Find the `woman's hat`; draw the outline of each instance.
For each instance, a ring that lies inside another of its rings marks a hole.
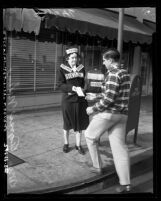
[[[77,53],[78,53],[78,49],[76,48],[70,48],[66,50],[66,54]]]

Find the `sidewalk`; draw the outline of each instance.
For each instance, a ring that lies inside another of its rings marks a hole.
[[[70,143],[71,151],[65,154],[62,150],[63,144],[62,125],[63,123],[61,111],[58,109],[47,109],[42,111],[13,114],[8,115],[8,131],[10,131],[12,125],[14,136],[13,140],[8,139],[9,152],[22,159],[26,162],[9,168],[8,173],[7,190],[8,194],[13,193],[21,193],[34,192],[38,193],[42,192],[55,191],[75,185],[79,186],[80,184],[87,183],[98,179],[98,176],[90,172],[86,163],[91,163],[91,159],[87,147],[84,136],[82,138],[82,145],[86,153],[84,156],[80,155],[75,149],[75,136],[72,130],[70,137]],[[137,146],[133,144],[133,130],[128,135],[127,141],[131,158],[131,164],[133,164],[144,158],[151,156],[153,153],[153,139],[152,116],[152,98],[146,97],[142,98],[137,141]],[[107,170],[106,176],[114,172],[113,161],[107,135],[104,135],[101,139],[101,147],[100,145],[101,156],[103,163]],[[15,150],[10,150],[10,147],[15,148]]]

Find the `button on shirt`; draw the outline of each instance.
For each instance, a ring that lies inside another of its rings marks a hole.
[[[109,70],[105,78],[104,87],[101,88],[103,88],[102,97],[93,107],[93,109],[96,113],[98,111],[102,112],[106,110],[111,110],[116,111],[125,114],[129,113],[128,112],[128,104],[130,89],[130,77],[128,73],[125,69],[113,68]]]

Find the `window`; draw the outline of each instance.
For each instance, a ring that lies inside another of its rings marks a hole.
[[[28,92],[29,91],[33,92],[34,88],[34,41],[22,39],[16,38],[18,39],[13,39],[11,36],[9,39],[8,37],[9,43],[9,49],[7,57],[7,76],[8,74],[7,81],[8,85],[7,88],[10,93],[13,92],[24,91]]]
[[[57,91],[57,70],[62,62],[62,44],[57,44],[54,42],[41,42],[37,40],[31,40],[27,38],[17,37],[9,37],[9,49],[7,57],[7,83],[8,83],[7,87],[8,93],[17,94],[29,93],[29,94],[42,92]]]
[[[101,50],[88,46],[89,47],[84,48],[86,49],[82,51],[85,51],[84,56],[85,54],[84,59],[84,64],[86,69],[88,70],[96,68],[100,69],[98,68],[100,68],[102,64],[101,63]]]

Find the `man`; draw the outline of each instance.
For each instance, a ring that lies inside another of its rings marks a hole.
[[[102,173],[102,163],[100,155],[98,148],[98,140],[105,131],[107,131],[114,161],[115,168],[119,178],[120,185],[117,189],[117,192],[125,192],[130,191],[130,171],[129,156],[127,147],[125,143],[126,124],[127,120],[128,108],[128,104],[130,88],[130,77],[125,69],[121,69],[119,63],[120,57],[120,53],[115,49],[111,48],[103,54],[103,63],[107,69],[107,75],[105,76],[105,80],[103,88],[102,98],[92,106],[87,108],[87,115],[94,115],[88,127],[85,132],[85,136],[87,144],[92,161],[93,165],[94,166],[89,169],[93,172]]]

